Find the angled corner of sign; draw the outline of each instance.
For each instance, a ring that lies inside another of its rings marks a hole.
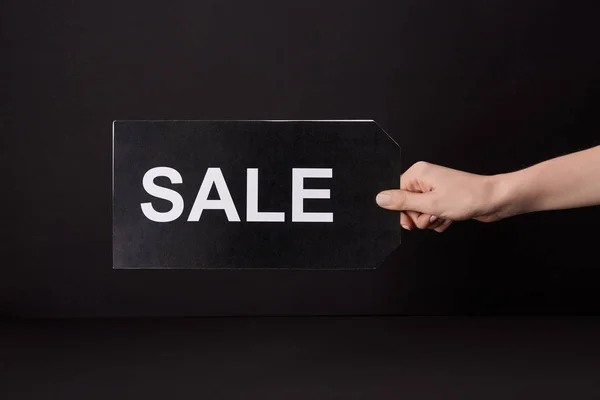
[[[387,266],[391,266],[390,261],[393,261],[394,253],[396,253],[399,249],[401,245],[401,234],[398,241],[398,242],[393,249],[386,254],[377,262],[373,265],[364,269],[371,270],[378,270],[386,267]]]
[[[379,123],[375,120],[370,120],[371,122],[375,124],[378,129],[382,132],[399,148],[400,148],[400,146],[398,142],[394,139],[392,135],[391,135],[382,127],[380,123]]]
[[[379,269],[380,265],[381,267],[382,262],[378,262],[374,264],[365,268],[367,270],[373,271]]]
[[[386,260],[390,257],[391,253],[389,254],[388,254],[379,261],[369,266],[367,266],[361,269],[366,270],[373,271],[381,269],[381,267],[385,264]]]

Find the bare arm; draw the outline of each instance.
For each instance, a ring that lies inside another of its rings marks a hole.
[[[600,145],[592,148],[552,159],[540,163],[519,171],[495,176],[497,184],[503,186],[504,190],[498,190],[505,196],[499,201],[519,204],[518,213],[574,208],[596,205],[600,204]]]

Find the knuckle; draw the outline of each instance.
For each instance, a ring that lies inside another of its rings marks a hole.
[[[417,171],[422,172],[426,170],[431,164],[425,161],[417,161],[413,166],[413,168]]]
[[[420,218],[417,220],[417,224],[416,224],[419,229],[427,229],[429,225],[429,223],[428,218]]]

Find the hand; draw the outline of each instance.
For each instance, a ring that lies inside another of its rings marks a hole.
[[[432,229],[438,232],[442,232],[448,228],[453,221],[473,219],[484,222],[492,222],[519,213],[516,208],[512,209],[503,200],[504,196],[501,176],[491,176],[477,175],[419,161],[409,168],[400,178],[400,189],[387,190],[378,194],[376,200],[379,206],[386,209],[400,211],[400,223],[404,229],[410,230],[416,227],[420,229]]]

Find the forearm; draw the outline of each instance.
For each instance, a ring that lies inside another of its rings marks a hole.
[[[511,214],[519,214],[539,211],[575,208],[596,205],[600,205],[600,146],[548,160],[522,170],[496,176],[501,187],[500,194],[505,206],[511,210]]]

